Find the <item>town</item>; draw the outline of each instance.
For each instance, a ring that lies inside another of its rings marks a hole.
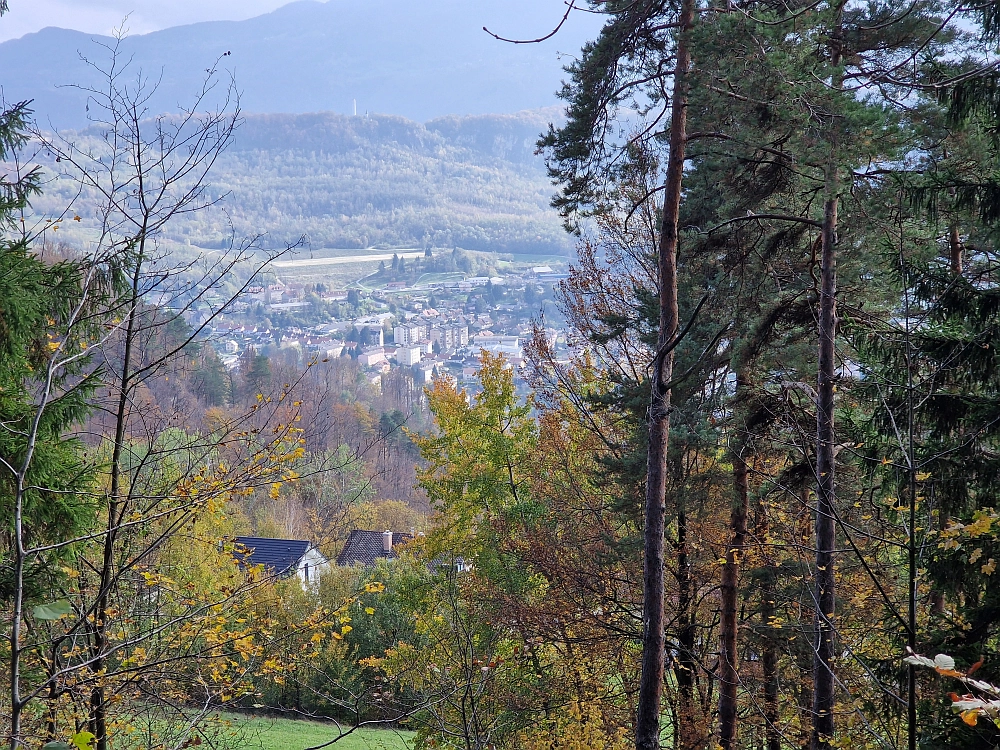
[[[524,347],[538,324],[550,345],[562,357],[568,353],[566,325],[557,305],[558,282],[569,277],[565,264],[531,265],[509,262],[501,275],[473,275],[460,272],[418,273],[434,261],[430,250],[409,261],[415,272],[406,274],[406,254],[394,254],[391,269],[382,261],[379,270],[336,289],[330,285],[329,277],[313,275],[303,278],[274,267],[265,280],[249,285],[226,306],[224,314],[209,317],[207,311],[195,309],[187,316],[192,324],[204,324],[219,358],[227,369],[236,369],[247,352],[271,357],[278,356],[293,364],[344,357],[356,359],[371,385],[378,391],[385,375],[398,368],[410,376],[417,390],[440,376],[449,376],[460,384],[474,386],[482,350],[503,355],[514,370],[518,391],[528,391],[521,373],[525,363]]]

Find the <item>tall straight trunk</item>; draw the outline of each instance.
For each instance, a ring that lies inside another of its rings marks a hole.
[[[682,503],[677,511],[676,575],[678,590],[678,600],[676,617],[678,625],[678,652],[674,674],[678,688],[678,707],[677,714],[678,734],[677,750],[698,750],[704,743],[705,738],[699,718],[701,714],[696,694],[695,671],[698,666],[694,658],[696,631],[694,608],[694,591],[690,565],[686,511]]]
[[[837,278],[836,274],[839,191],[839,139],[836,121],[830,121],[829,156],[825,171],[824,208],[822,227],[821,283],[818,328],[817,431],[816,444],[816,514],[815,518],[816,564],[815,582],[816,630],[813,666],[813,729],[810,743],[813,750],[828,750],[834,737],[835,676],[833,670],[836,604],[834,558],[836,537],[835,502],[835,344],[837,323],[836,306]],[[837,92],[843,88],[843,73],[839,70],[842,60],[842,3],[837,6],[837,17],[828,44],[832,73],[831,88]]]
[[[746,540],[749,497],[747,465],[743,455],[746,441],[741,439],[736,441],[732,454],[734,495],[730,523],[732,539],[726,551],[721,581],[721,606],[719,672],[720,687],[719,704],[719,745],[725,750],[732,750],[736,739],[738,670],[737,642],[738,626],[737,616],[738,574]],[[737,374],[736,393],[738,397],[744,384],[741,376]]]
[[[676,259],[678,240],[678,223],[682,186],[686,137],[687,91],[686,77],[691,57],[687,32],[694,20],[695,0],[682,0],[671,110],[668,165],[664,188],[664,202],[658,250],[659,288],[660,307],[658,349],[653,365],[649,418],[649,439],[644,521],[643,644],[636,726],[636,750],[657,750],[660,746],[660,715],[665,659],[664,605],[664,538],[668,441],[669,437],[670,382],[673,370],[673,352],[668,350],[678,330],[678,316]]]
[[[762,605],[761,610],[762,631],[765,635],[762,646],[762,666],[764,686],[763,710],[765,726],[766,750],[781,750],[782,735],[778,727],[779,709],[778,655],[773,626],[773,618],[776,613],[774,580],[771,574],[773,563],[770,547],[767,541],[769,531],[766,510],[761,508],[760,516],[756,525],[756,536],[763,541],[763,567],[766,573],[762,581],[761,592]]]
[[[821,286],[819,324],[819,366],[817,396],[816,493],[815,535],[816,541],[815,580],[816,630],[813,669],[813,730],[811,743],[813,750],[827,750],[834,735],[834,706],[835,684],[832,662],[834,657],[835,574],[834,567],[834,554],[836,538],[835,513],[835,440],[834,407],[835,395],[836,275],[837,212],[838,206],[836,169],[831,167],[828,171],[822,237]]]
[[[21,742],[21,723],[24,706],[21,695],[22,624],[24,605],[25,548],[24,543],[24,490],[18,486],[15,502],[14,525],[14,585],[9,642],[10,646],[10,699],[11,703],[10,730],[10,750],[18,750],[23,746]],[[24,482],[19,478],[19,486]]]
[[[109,744],[107,729],[107,699],[100,675],[105,668],[105,654],[108,648],[107,621],[115,575],[114,566],[114,554],[117,542],[119,525],[124,513],[125,502],[122,496],[122,463],[131,387],[131,364],[137,330],[138,320],[145,235],[143,226],[138,245],[138,255],[132,277],[127,321],[125,331],[119,395],[115,416],[115,434],[109,470],[110,482],[107,524],[99,579],[100,584],[94,616],[91,672],[96,675],[96,682],[91,691],[89,729],[95,736],[96,750],[108,750]]]

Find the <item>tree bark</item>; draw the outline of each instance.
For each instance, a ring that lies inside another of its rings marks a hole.
[[[949,238],[950,264],[951,272],[956,276],[961,276],[963,271],[964,247],[960,237],[958,226],[954,223],[949,226]]]
[[[834,554],[836,537],[835,516],[835,435],[834,412],[835,391],[836,273],[837,212],[838,206],[836,169],[832,167],[828,172],[822,238],[821,284],[819,326],[819,366],[817,396],[816,489],[815,535],[816,539],[815,622],[816,629],[813,668],[813,730],[811,744],[813,750],[827,750],[834,735],[834,700],[835,684],[833,671],[835,596]]]
[[[9,741],[11,750],[18,750],[23,745],[20,741],[22,715],[24,707],[21,696],[21,688],[22,625],[24,606],[24,575],[25,559],[24,536],[24,501],[23,480],[20,476],[15,502],[14,533],[14,585],[9,642],[10,646],[10,694],[11,708]]]
[[[836,604],[834,558],[836,537],[835,502],[835,345],[837,322],[836,309],[837,277],[836,273],[839,191],[839,145],[838,124],[833,120],[829,125],[829,155],[825,171],[824,202],[821,242],[821,281],[818,329],[817,434],[816,443],[816,512],[815,516],[816,564],[815,585],[816,627],[813,666],[813,727],[811,746],[813,750],[828,750],[834,737],[835,676],[833,670]],[[839,70],[842,60],[842,16],[843,2],[836,7],[837,17],[828,43],[831,71],[831,89],[839,92],[843,86],[843,73]]]
[[[669,436],[670,382],[673,369],[673,352],[668,350],[678,330],[678,316],[676,260],[678,240],[678,221],[682,187],[686,135],[687,87],[686,77],[691,57],[687,33],[694,20],[695,0],[684,0],[681,10],[672,101],[668,164],[664,188],[664,203],[658,249],[660,311],[658,349],[653,364],[649,419],[649,438],[644,529],[643,617],[643,645],[636,728],[636,750],[658,750],[665,649],[664,616],[664,538],[667,462]]]
[[[122,460],[130,399],[132,357],[139,321],[140,283],[144,258],[145,221],[139,238],[137,255],[131,281],[128,316],[124,337],[124,348],[115,418],[115,434],[109,470],[110,483],[107,524],[100,573],[100,587],[94,614],[92,672],[95,676],[95,684],[91,691],[89,729],[95,736],[96,750],[109,750],[107,729],[107,701],[101,675],[105,667],[104,656],[108,647],[107,622],[111,593],[115,584],[114,553],[117,545],[120,520],[123,516],[125,503],[122,494]]]
[[[738,440],[732,452],[734,494],[730,524],[732,539],[725,553],[725,563],[722,571],[719,670],[720,689],[719,702],[719,745],[725,750],[732,750],[735,745],[738,709],[737,702],[738,673],[737,638],[738,624],[737,620],[738,574],[746,540],[749,496],[747,465],[743,456],[746,440]],[[738,374],[736,384],[736,396],[741,393],[742,379]]]
[[[685,508],[681,505],[677,512],[676,572],[678,591],[677,617],[678,629],[678,650],[674,672],[678,688],[677,735],[677,750],[698,750],[703,746],[705,738],[699,718],[700,712],[696,695],[695,672],[697,665],[694,656],[696,632],[695,615],[693,611],[694,593],[687,540],[689,535]]]
[[[767,538],[768,528],[765,511],[762,511],[761,520],[757,525],[759,538],[763,539],[764,552],[763,557],[764,568],[766,572],[761,589],[762,604],[761,609],[762,632],[765,633],[762,650],[762,666],[764,685],[764,714],[766,746],[767,750],[781,750],[781,733],[778,726],[779,712],[778,658],[773,625],[773,618],[776,614],[774,581],[771,575],[773,563]]]

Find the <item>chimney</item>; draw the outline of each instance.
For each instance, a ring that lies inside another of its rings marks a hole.
[[[383,550],[385,553],[389,553],[392,551],[393,541],[393,535],[391,531],[388,530],[384,531],[382,536],[383,540]]]

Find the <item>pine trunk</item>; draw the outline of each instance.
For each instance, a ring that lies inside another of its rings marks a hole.
[[[696,694],[695,671],[698,667],[694,657],[696,632],[694,609],[694,584],[691,573],[688,545],[688,533],[686,512],[682,505],[677,512],[676,574],[678,589],[678,598],[676,618],[678,625],[678,651],[674,673],[678,689],[678,708],[677,712],[678,736],[677,750],[701,750],[705,739],[700,720],[700,711]]]
[[[690,63],[690,51],[686,32],[693,22],[695,4],[693,0],[684,0],[681,11],[673,92],[667,173],[664,188],[664,204],[658,250],[660,312],[658,346],[652,374],[649,420],[649,439],[644,529],[643,617],[643,647],[636,727],[636,750],[659,750],[660,714],[663,683],[665,649],[664,616],[664,538],[670,395],[669,383],[673,369],[673,352],[667,350],[678,331],[678,314],[676,262],[678,238],[678,221],[682,187],[686,134],[686,76]]]
[[[834,735],[834,702],[835,684],[833,671],[835,596],[834,554],[836,537],[835,516],[835,429],[834,419],[836,304],[836,241],[838,200],[836,194],[836,177],[834,172],[828,175],[822,236],[821,286],[819,324],[819,369],[817,395],[816,488],[815,536],[816,540],[816,569],[815,578],[816,632],[813,668],[813,731],[811,743],[813,750],[827,750]]]
[[[815,578],[816,634],[813,664],[813,728],[811,743],[812,750],[828,750],[834,737],[835,679],[833,669],[835,626],[835,580],[834,557],[836,539],[835,494],[835,430],[834,413],[836,384],[835,345],[837,324],[836,305],[837,281],[837,246],[839,191],[839,137],[836,123],[831,123],[828,160],[825,173],[818,333],[819,339],[817,393],[816,497],[815,533],[816,545]],[[843,2],[837,8],[838,17],[828,43],[832,73],[831,85],[834,90],[842,90],[843,80],[841,71],[843,35],[842,22]]]
[[[10,667],[10,750],[18,750],[21,746],[21,724],[23,711],[25,706],[21,696],[21,659],[24,646],[22,642],[22,629],[25,603],[24,598],[25,574],[24,523],[24,490],[19,486],[15,503],[14,524],[14,551],[13,580],[14,584],[9,641],[10,653],[9,663]]]
[[[774,605],[775,592],[772,579],[769,574],[765,577],[761,592],[763,602],[761,610],[762,629],[765,634],[762,652],[762,666],[764,685],[764,713],[766,746],[767,750],[781,750],[782,736],[778,726],[779,711],[778,655],[774,636],[771,632],[773,628],[773,618],[776,612]],[[765,569],[770,571],[771,565],[765,555]]]
[[[952,273],[956,276],[962,276],[964,257],[964,247],[960,237],[958,226],[954,223],[949,226],[949,238],[950,266]]]
[[[749,494],[747,466],[743,456],[745,441],[739,441],[732,454],[734,494],[730,525],[732,540],[725,553],[725,564],[722,571],[719,670],[720,687],[719,704],[719,744],[723,750],[732,750],[735,745],[737,722],[737,690],[738,686],[737,639],[738,630],[737,609],[739,567],[746,541]],[[736,395],[740,395],[742,382],[737,376]]]

